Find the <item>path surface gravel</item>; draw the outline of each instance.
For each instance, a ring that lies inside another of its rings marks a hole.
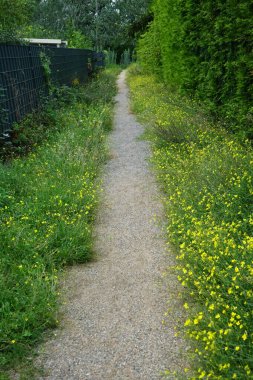
[[[116,98],[115,117],[115,128],[110,138],[111,158],[105,169],[103,198],[97,219],[95,234],[95,248],[98,254],[98,261],[70,269],[64,287],[67,301],[63,311],[63,328],[56,331],[57,336],[49,341],[41,348],[40,361],[45,369],[44,379],[65,380],[120,380],[130,379],[141,380],[155,380],[161,378],[160,372],[167,368],[175,370],[182,366],[182,358],[180,352],[185,349],[183,344],[179,339],[174,337],[174,320],[180,317],[180,303],[177,299],[178,284],[174,277],[168,277],[165,283],[161,276],[165,267],[172,264],[173,260],[166,251],[165,243],[160,229],[154,219],[155,214],[162,220],[163,211],[154,177],[149,168],[148,159],[150,152],[147,142],[138,139],[144,131],[129,110],[128,91],[125,81],[125,72],[122,72],[118,80],[119,93]],[[164,313],[170,307],[173,311],[165,326],[162,324]]]

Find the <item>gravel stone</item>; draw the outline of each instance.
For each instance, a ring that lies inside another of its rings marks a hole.
[[[182,316],[182,306],[178,294],[181,289],[176,279],[171,274],[165,279],[162,275],[166,268],[174,264],[172,255],[167,252],[166,244],[162,234],[163,212],[161,197],[148,163],[150,152],[148,143],[139,139],[143,132],[143,128],[129,111],[128,89],[125,83],[125,70],[118,78],[119,91],[116,99],[114,129],[110,137],[111,159],[106,166],[103,181],[104,190],[95,228],[95,249],[99,258],[94,262],[69,269],[63,286],[66,301],[62,311],[63,317],[62,328],[57,330],[55,336],[40,348],[38,363],[44,367],[46,373],[39,379],[60,380],[125,380],[129,379],[144,380],[155,380],[161,378],[161,371],[168,369],[173,371],[182,368],[187,348],[180,338],[174,336],[175,320]],[[168,308],[173,310],[163,325],[164,314]],[[154,220],[155,214],[160,222]]]

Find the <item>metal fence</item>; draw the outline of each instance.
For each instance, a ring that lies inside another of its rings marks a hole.
[[[41,53],[45,53],[49,59],[51,72],[50,77],[53,84],[58,85],[70,85],[74,83],[83,83],[87,80],[90,73],[94,70],[96,66],[101,66],[101,55],[90,50],[82,49],[73,49],[50,47],[44,47],[13,45],[0,45],[0,139],[3,140],[9,137],[9,132],[14,122],[18,122],[27,114],[39,107],[44,98],[48,93],[48,82],[43,65],[41,57]]]
[[[75,81],[82,83],[86,81],[90,73],[94,70],[95,66],[95,54],[93,51],[84,49],[77,49],[55,48],[45,48],[44,50],[46,54],[50,59],[51,77],[54,84],[63,85],[71,85]]]

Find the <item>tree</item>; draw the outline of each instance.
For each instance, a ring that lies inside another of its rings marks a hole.
[[[145,20],[143,16],[147,14],[150,0],[88,0],[84,1],[80,0],[41,0],[38,4],[34,17],[34,24],[39,25],[43,30],[47,30],[50,34],[60,38],[69,39],[69,30],[75,30],[84,34],[87,38],[91,40],[94,47],[99,50],[104,49],[112,49],[117,51],[119,56],[124,49],[133,48],[136,39],[135,36],[138,31],[138,23],[140,19]],[[132,28],[133,24],[136,27]]]
[[[0,0],[0,41],[5,41],[9,39],[15,38],[18,28],[26,24],[31,16],[36,2],[33,0],[11,0],[13,1],[5,0]]]

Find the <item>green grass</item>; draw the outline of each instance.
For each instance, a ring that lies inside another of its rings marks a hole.
[[[241,141],[207,119],[199,106],[187,99],[182,99],[175,93],[170,93],[168,89],[153,76],[143,74],[133,66],[128,78],[131,88],[132,108],[147,127],[146,137],[150,139],[153,149],[153,161],[159,181],[165,194],[165,207],[167,218],[167,230],[168,242],[173,246],[177,256],[176,270],[178,277],[186,291],[185,310],[186,316],[181,331],[190,338],[193,349],[191,371],[187,372],[183,377],[194,379],[253,379],[253,213],[253,153],[249,142]]]
[[[116,92],[115,79],[117,70],[106,70],[86,86],[77,89],[61,91],[58,101],[51,101],[41,117],[30,117],[16,128],[17,134],[15,145],[13,150],[16,157],[18,152],[29,154],[0,164],[0,180],[1,184],[0,197],[0,302],[1,308],[0,331],[0,378],[7,377],[8,369],[17,367],[29,355],[34,345],[40,341],[46,329],[57,326],[57,312],[59,300],[59,273],[66,264],[84,263],[94,257],[92,246],[92,226],[97,205],[100,186],[99,175],[101,168],[107,157],[106,136],[111,127],[113,98]],[[46,128],[43,122],[45,115],[51,129]],[[27,128],[33,124],[33,130]]]

